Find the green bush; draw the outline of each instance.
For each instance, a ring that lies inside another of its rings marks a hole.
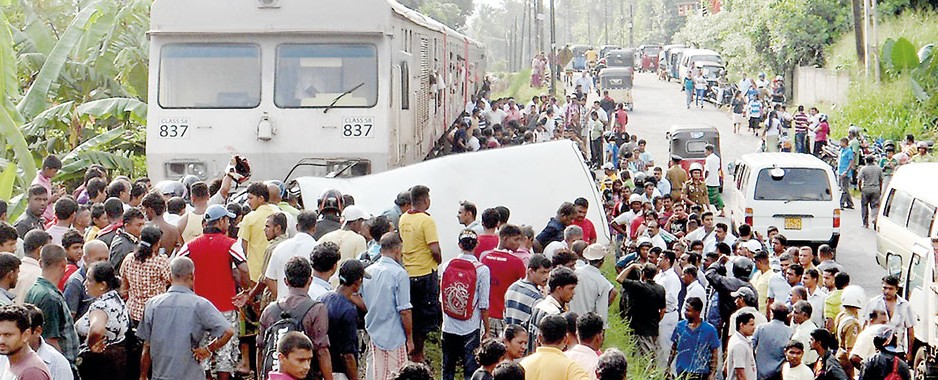
[[[938,43],[938,14],[934,11],[905,11],[901,15],[882,18],[877,28],[878,46],[882,48],[887,38],[896,39],[900,37],[906,38],[917,48],[930,43]],[[862,63],[857,62],[854,33],[850,31],[842,35],[827,50],[827,68],[833,69],[854,71],[862,69]]]
[[[906,76],[891,82],[878,83],[860,78],[855,79],[848,92],[848,101],[843,106],[833,110],[830,115],[833,136],[845,136],[850,123],[865,129],[870,136],[881,136],[886,139],[899,139],[907,134],[913,134],[917,136],[929,135],[935,133],[928,127],[935,115],[929,113],[927,104],[918,101],[912,91],[911,81]]]

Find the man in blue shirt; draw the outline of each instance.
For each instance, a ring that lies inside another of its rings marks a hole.
[[[752,339],[757,366],[758,379],[772,379],[779,378],[783,364],[786,360],[784,350],[792,334],[792,329],[786,324],[790,310],[781,302],[776,302],[771,305],[772,321],[758,326],[753,335]]]
[[[348,379],[357,379],[359,374],[358,369],[359,358],[358,335],[357,325],[358,321],[358,309],[352,299],[358,294],[361,289],[363,280],[367,275],[364,264],[358,260],[346,260],[339,270],[339,285],[336,289],[325,294],[322,298],[322,302],[328,309],[329,324],[330,356],[332,363],[333,378],[336,379],[343,375]]]
[[[850,174],[855,165],[855,155],[853,151],[849,146],[849,140],[846,138],[841,138],[840,143],[840,154],[838,164],[837,172],[841,189],[841,195],[840,204],[841,208],[850,209],[854,209],[854,204],[851,196],[849,193],[851,179]]]
[[[669,372],[673,366],[678,378],[684,379],[699,380],[709,379],[711,374],[715,374],[717,370],[718,355],[717,351],[720,347],[719,335],[715,327],[709,323],[701,319],[701,312],[703,308],[703,301],[696,297],[689,297],[684,303],[684,313],[685,319],[679,322],[671,335],[672,347],[668,363]]]
[[[366,273],[372,278],[364,281],[361,294],[368,311],[365,317],[365,327],[371,338],[371,348],[374,360],[369,364],[370,379],[389,379],[407,361],[409,352],[414,350],[412,330],[413,324],[410,297],[410,277],[401,263],[402,255],[402,241],[398,233],[388,232],[379,241],[381,248],[381,257],[366,269]]]
[[[473,354],[480,344],[480,325],[484,328],[485,335],[488,335],[488,319],[489,297],[491,282],[490,268],[483,264],[474,256],[473,252],[478,243],[476,233],[469,228],[461,232],[458,239],[458,244],[461,250],[460,255],[443,265],[441,277],[446,287],[450,270],[458,270],[451,265],[458,260],[465,260],[474,265],[476,273],[475,290],[472,305],[472,314],[469,319],[463,320],[450,316],[447,305],[459,305],[468,300],[457,295],[468,297],[468,293],[460,291],[450,293],[449,290],[458,288],[462,284],[452,283],[451,287],[441,288],[443,299],[442,350],[443,380],[450,380],[454,379],[457,362],[462,358],[464,364],[463,373],[465,379],[469,380],[479,366]]]

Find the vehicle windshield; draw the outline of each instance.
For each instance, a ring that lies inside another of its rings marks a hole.
[[[261,86],[261,71],[260,48],[252,44],[224,44],[188,43],[186,44],[169,44],[162,47],[160,54],[158,102],[162,108],[255,108],[260,104]]]
[[[765,168],[760,171],[756,180],[754,195],[754,200],[799,201],[830,201],[832,197],[832,192],[827,174],[824,170],[808,168],[784,168],[785,175],[780,179],[774,179],[770,174],[773,168]]]
[[[642,50],[647,55],[658,55],[661,49],[660,47],[648,47]]]
[[[722,58],[718,55],[713,55],[707,54],[705,55],[694,55],[689,59],[694,62],[713,62],[723,64]]]
[[[277,64],[275,76],[275,104],[281,108],[320,108],[329,107],[335,101],[334,108],[370,108],[377,104],[377,55],[375,46],[368,44],[285,44],[277,48]],[[351,90],[349,94],[339,97],[344,93]]]
[[[606,58],[608,66],[631,66],[634,60],[631,54],[623,53],[609,53]]]

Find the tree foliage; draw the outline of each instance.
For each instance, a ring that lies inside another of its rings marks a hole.
[[[472,13],[474,9],[473,0],[403,0],[399,2],[411,9],[417,10],[454,29],[460,29],[464,27],[468,18]]]
[[[22,0],[10,2],[0,8],[0,92],[0,130],[7,148],[0,156],[0,167],[5,168],[0,178],[0,195],[5,196],[28,186],[36,171],[36,163],[46,155],[55,154],[63,158],[65,166],[60,173],[61,179],[76,178],[89,164],[96,163],[128,175],[143,172],[134,162],[143,162],[143,127],[146,118],[147,64],[148,45],[146,35],[149,24],[149,8],[151,0],[93,1],[51,0]],[[14,182],[8,181],[9,163],[14,163],[18,174]],[[20,210],[23,202],[14,202],[12,217]]]

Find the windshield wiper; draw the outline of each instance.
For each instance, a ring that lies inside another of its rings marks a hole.
[[[365,85],[365,81],[361,83],[344,92],[340,94],[324,109],[324,113],[326,113],[335,106],[336,103],[342,98],[358,89],[364,85]]]

